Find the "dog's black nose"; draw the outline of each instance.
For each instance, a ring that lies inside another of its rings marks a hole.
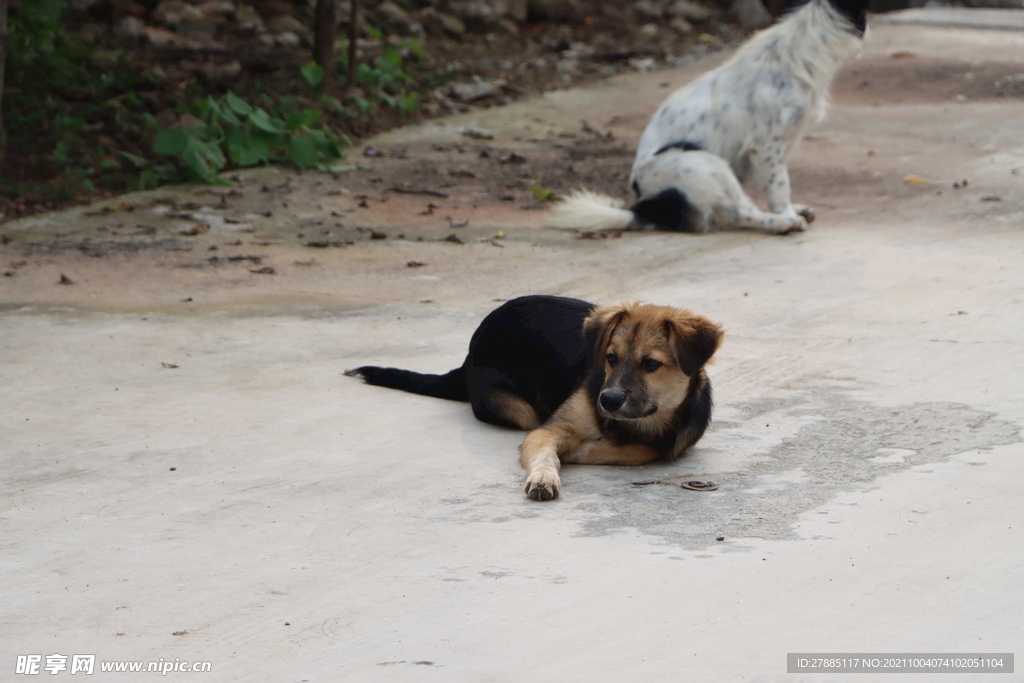
[[[625,403],[625,393],[613,391],[605,391],[600,394],[600,405],[608,412],[615,412]]]

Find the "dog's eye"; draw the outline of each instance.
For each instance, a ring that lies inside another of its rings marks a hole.
[[[611,366],[615,366],[618,361],[618,356],[614,353],[609,353],[606,357],[607,362]]]
[[[642,370],[648,373],[652,373],[656,371],[661,367],[662,367],[663,363],[652,358],[648,358],[641,361],[641,366]]]

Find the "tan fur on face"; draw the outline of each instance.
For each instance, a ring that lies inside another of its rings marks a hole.
[[[708,380],[701,369],[717,348],[723,335],[719,327],[707,319],[684,309],[635,303],[624,303],[619,305],[596,308],[584,322],[584,336],[594,355],[592,362],[604,364],[605,385],[614,380],[617,367],[622,386],[658,408],[652,415],[633,419],[612,418],[639,439],[634,443],[616,443],[606,434],[598,420],[598,410],[586,386],[581,387],[541,426],[530,433],[520,448],[521,464],[528,472],[526,491],[535,500],[547,500],[558,496],[561,485],[559,471],[561,463],[620,465],[642,465],[662,456],[676,457],[697,438],[679,440],[678,452],[659,452],[645,442],[656,441],[678,427],[674,424],[675,412],[686,400],[704,387]],[[645,359],[654,359],[663,364],[653,372],[646,372],[640,367]],[[615,367],[608,364],[607,355],[613,352],[619,357]],[[683,369],[692,366],[690,375]]]
[[[684,341],[703,331],[712,341],[713,347],[717,347],[723,334],[718,326],[705,318],[684,309],[635,303],[623,303],[618,305],[598,308],[584,322],[585,331],[589,327],[594,338],[601,338],[601,351],[598,355],[605,366],[606,383],[613,381],[613,375],[618,367],[620,373],[630,366],[628,387],[634,394],[643,396],[647,405],[657,405],[657,411],[649,416],[632,420],[631,425],[639,432],[652,436],[662,433],[672,420],[675,411],[685,399],[690,388],[691,377],[681,366],[680,354]],[[663,364],[654,373],[647,373],[639,367],[645,359],[653,359]],[[612,367],[606,358],[612,352],[619,358],[616,367]]]

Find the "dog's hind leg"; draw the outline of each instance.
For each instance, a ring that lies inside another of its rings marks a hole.
[[[497,368],[489,367],[470,366],[467,371],[467,384],[470,402],[475,416],[481,421],[500,426],[524,430],[532,430],[539,426],[542,421],[536,409],[525,399],[521,396],[522,392],[510,376]]]
[[[535,409],[522,398],[508,391],[500,389],[492,389],[483,395],[478,405],[475,401],[473,406],[476,417],[483,421],[504,426],[509,426],[526,431],[534,429],[539,426],[541,422]]]
[[[727,166],[722,162],[716,172],[710,176],[716,184],[716,191],[702,193],[707,197],[702,208],[716,226],[725,227],[753,228],[772,234],[785,234],[790,232],[807,230],[807,222],[800,215],[766,212],[758,208],[744,191],[739,181]]]

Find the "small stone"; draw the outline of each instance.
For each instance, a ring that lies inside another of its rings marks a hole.
[[[713,10],[698,4],[689,0],[677,0],[666,8],[666,14],[671,17],[680,17],[689,21],[706,21],[716,16],[717,13]]]
[[[469,102],[500,94],[502,82],[498,81],[493,83],[487,82],[475,76],[473,83],[451,83],[437,89],[441,94],[458,100],[464,102]]]
[[[377,7],[377,11],[387,20],[408,29],[409,26],[415,22],[411,15],[398,5],[390,0],[386,0]]]
[[[196,8],[205,13],[229,17],[235,15],[236,11],[236,5],[228,0],[208,0],[200,4]]]
[[[466,28],[465,23],[457,17],[439,12],[437,15],[444,31],[456,37],[460,37],[465,34]]]
[[[153,21],[175,27],[183,23],[202,23],[204,16],[202,10],[181,0],[165,0],[156,7],[152,14]]]
[[[146,29],[144,22],[136,17],[129,16],[119,19],[113,26],[113,31],[116,36],[123,38],[135,39],[145,34]]]
[[[652,58],[633,58],[628,61],[628,65],[633,69],[639,72],[647,72],[654,71],[656,67],[656,61]]]
[[[268,31],[275,34],[279,34],[287,32],[292,33],[305,39],[311,39],[312,33],[307,26],[297,19],[289,15],[278,15],[266,21],[265,24]]]
[[[243,4],[237,7],[235,13],[235,27],[237,31],[247,34],[257,34],[266,32],[266,28],[262,18],[252,6]]]
[[[772,18],[765,7],[760,0],[733,0],[730,11],[735,16],[742,26],[748,29],[765,27],[772,23]]]
[[[155,27],[145,27],[144,31],[145,39],[150,44],[159,47],[166,46],[174,43],[177,37],[175,33],[166,29]]]
[[[681,17],[673,17],[669,22],[669,27],[676,32],[682,35],[688,35],[694,32],[694,26],[687,20]]]
[[[664,15],[664,9],[663,5],[652,0],[640,0],[633,4],[632,10],[640,20],[647,21],[660,20]]]
[[[283,31],[285,32],[278,33],[274,35],[274,43],[283,47],[296,47],[302,45],[302,38],[297,34],[290,31]]]

